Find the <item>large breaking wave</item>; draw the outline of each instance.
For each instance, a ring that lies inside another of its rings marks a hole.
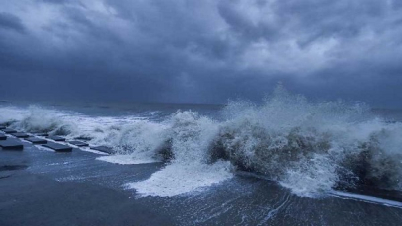
[[[164,120],[158,122],[134,116],[102,117],[89,116],[72,112],[63,112],[35,107],[25,109],[10,107],[0,108],[0,119],[15,128],[31,132],[48,132],[73,138],[86,139],[91,145],[107,145],[119,151],[119,158],[133,159],[140,163],[155,161],[166,161],[166,167],[146,180],[127,185],[144,195],[172,196],[184,193],[228,179],[238,170],[254,172],[275,181],[300,196],[317,197],[336,189],[343,189],[366,186],[389,190],[402,190],[402,123],[398,122],[389,123],[377,116],[373,115],[365,104],[347,104],[343,102],[311,102],[300,96],[290,94],[280,87],[260,105],[238,101],[229,103],[222,111],[223,119],[219,121],[192,111],[178,111]]]

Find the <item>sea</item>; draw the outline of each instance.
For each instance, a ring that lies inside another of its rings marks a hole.
[[[158,163],[162,166],[143,180],[127,181],[118,185],[140,202],[152,203],[152,207],[168,213],[181,225],[402,225],[402,110],[376,109],[363,103],[311,101],[304,97],[279,90],[258,103],[246,101],[230,101],[221,105],[140,103],[38,102],[0,101],[0,123],[21,131],[32,133],[44,132],[65,137],[70,140],[82,140],[93,146],[104,145],[116,151],[115,155],[101,155],[95,160],[115,165],[134,166]]]

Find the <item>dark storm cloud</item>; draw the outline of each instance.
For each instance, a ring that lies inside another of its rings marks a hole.
[[[42,2],[48,3],[61,4],[66,3],[70,1],[73,1],[71,0],[38,0],[40,1],[44,1]]]
[[[11,29],[20,32],[24,32],[25,30],[25,29],[20,19],[16,16],[12,14],[5,12],[0,12],[0,29]]]
[[[349,1],[309,0],[305,1],[291,0],[280,1],[274,0],[169,1],[93,0],[40,0],[34,1],[1,1],[0,26],[0,76],[3,81],[0,85],[0,99],[29,97],[43,99],[51,98],[120,101],[209,102],[224,102],[228,99],[242,98],[258,100],[271,90],[279,80],[292,91],[317,99],[343,99],[365,101],[377,106],[401,107],[402,88],[402,4],[398,1],[383,1],[369,0]]]

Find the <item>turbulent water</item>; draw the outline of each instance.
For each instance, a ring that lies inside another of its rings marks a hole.
[[[189,110],[177,111],[169,114],[159,111],[144,113],[111,114],[101,115],[41,106],[18,107],[6,103],[0,107],[0,123],[5,123],[14,128],[29,132],[47,132],[57,135],[63,135],[70,139],[84,139],[92,145],[104,145],[114,148],[119,154],[115,156],[105,156],[98,159],[121,164],[140,164],[161,161],[167,163],[163,169],[155,173],[147,180],[126,184],[126,188],[135,189],[140,195],[172,196],[203,189],[209,186],[229,179],[239,171],[248,171],[277,182],[299,196],[316,197],[324,196],[334,190],[354,188],[364,186],[388,190],[402,190],[402,123],[398,121],[391,121],[373,113],[368,106],[361,104],[347,104],[343,102],[311,102],[301,96],[288,94],[283,88],[278,88],[273,95],[267,98],[259,105],[242,101],[231,102],[213,115]]]

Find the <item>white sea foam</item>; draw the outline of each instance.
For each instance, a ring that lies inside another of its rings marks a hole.
[[[402,202],[391,200],[380,198],[376,197],[350,193],[337,191],[332,191],[331,194],[332,196],[339,197],[345,199],[351,199],[377,204],[388,206],[396,207],[398,208],[402,208]]]
[[[332,190],[333,186],[334,186],[338,179],[338,175],[336,171],[336,165],[324,155],[319,155],[315,154],[313,158],[309,160],[298,165],[294,168],[289,168],[281,178],[279,182],[283,186],[292,190],[293,193],[300,196],[309,197],[315,197],[320,196]]]
[[[149,158],[146,156],[138,157],[140,156],[135,156],[135,157],[131,154],[127,155],[115,155],[98,157],[97,160],[105,161],[107,162],[124,165],[139,164],[143,164],[159,162],[159,161],[153,158]]]
[[[3,106],[0,109],[0,124],[3,124],[9,122],[22,120],[27,114],[28,113],[26,109],[22,109],[17,107]]]
[[[153,196],[168,197],[185,194],[191,192],[193,192],[224,181],[233,177],[233,175],[230,171],[230,164],[227,162],[218,162],[212,165],[200,164],[174,164],[166,166],[164,169],[153,174],[148,180],[127,184],[127,188],[136,189],[137,193],[143,196]]]
[[[50,152],[54,152],[55,151],[51,149],[40,145],[38,145],[35,147],[41,150]]]

